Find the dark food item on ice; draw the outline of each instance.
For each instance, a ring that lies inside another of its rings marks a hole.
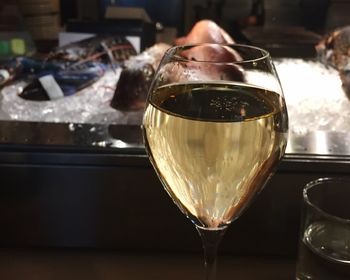
[[[342,83],[343,89],[349,99],[350,97],[350,26],[345,26],[334,31],[326,36],[317,44],[316,49],[321,62],[328,66],[328,65],[334,67],[339,73]]]
[[[25,80],[27,84],[19,96],[25,99],[38,101],[59,99],[63,97],[72,95],[89,86],[95,82],[104,75],[109,64],[112,68],[131,56],[136,55],[136,51],[129,41],[120,36],[99,37],[99,36],[66,45],[53,51],[44,59],[38,59],[26,57],[17,57],[6,64],[0,70],[0,86],[5,85],[12,81]]]
[[[170,46],[163,43],[158,43],[136,56],[124,62],[123,69],[120,75],[113,98],[111,101],[111,107],[122,111],[143,109],[146,98],[148,93],[148,89],[153,78],[155,71],[159,64],[165,52]]]
[[[142,65],[139,65],[135,68],[126,68],[122,71],[118,81],[117,87],[115,93],[111,102],[111,106],[119,110],[136,110],[144,108],[144,102],[153,77],[155,72],[151,64],[146,63]],[[132,90],[129,89],[132,88]]]
[[[23,56],[19,56],[8,61],[0,66],[0,89],[14,81],[23,80],[29,80],[42,71],[58,71],[62,69],[62,67],[60,64],[47,62],[45,64],[42,60]]]
[[[75,94],[81,90],[91,85],[104,75],[106,69],[106,65],[101,63],[89,61],[78,65],[80,66],[71,67],[58,71],[44,71],[39,74],[38,77],[33,79],[32,82],[27,85],[19,95],[21,97],[25,99],[39,101],[44,101],[57,99]]]

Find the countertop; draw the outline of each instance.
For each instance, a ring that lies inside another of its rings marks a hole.
[[[165,279],[169,280],[182,279],[201,280],[203,275],[202,256],[198,254],[144,253],[126,253],[108,250],[101,250],[43,249],[37,250],[1,249],[0,254],[0,279],[15,279],[38,280],[45,279],[56,280],[60,279],[108,280],[125,279],[132,280]],[[219,258],[217,279],[240,279],[251,280],[255,279],[264,280],[290,280],[294,278],[295,264],[294,259],[276,258],[236,257],[220,254]]]

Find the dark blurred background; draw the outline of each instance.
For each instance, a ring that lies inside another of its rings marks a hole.
[[[350,18],[347,13],[350,9],[350,0],[210,0],[170,0],[166,1],[144,0],[61,0],[61,14],[62,22],[65,23],[72,19],[102,19],[107,6],[136,6],[145,8],[153,21],[163,23],[163,25],[176,27],[180,35],[188,31],[194,22],[202,18],[209,18],[214,20],[221,24],[229,27],[232,22],[238,22],[243,23],[247,17],[253,13],[259,13],[257,6],[263,5],[264,21],[258,23],[267,26],[302,26],[308,29],[320,32],[328,31],[340,26],[346,25],[350,23]]]
[[[236,41],[244,43],[250,43],[268,48],[274,48],[288,45],[293,47],[303,45],[314,45],[324,33],[328,33],[339,27],[350,24],[348,13],[350,9],[350,0],[186,0],[170,0],[166,1],[146,0],[10,0],[2,0],[0,4],[0,31],[8,31],[14,29],[21,29],[28,30],[39,48],[47,44],[47,49],[58,42],[59,33],[63,31],[93,33],[109,32],[125,35],[139,35],[142,40],[142,49],[147,47],[158,41],[172,43],[174,38],[186,34],[197,21],[204,18],[213,20],[229,32]],[[150,21],[146,23],[139,19],[105,19],[106,12],[109,7],[119,8],[132,7],[142,8],[149,15]]]

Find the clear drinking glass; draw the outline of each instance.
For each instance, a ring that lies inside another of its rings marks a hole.
[[[302,218],[296,276],[296,280],[343,280],[350,279],[350,206],[349,202],[350,194],[350,179],[342,178],[321,178],[307,184],[303,191],[303,201]]]
[[[288,123],[286,106],[279,80],[270,56],[267,51],[251,46],[235,45],[201,44],[197,45],[177,46],[169,49],[165,54],[156,73],[149,92],[143,119],[143,132],[146,149],[152,164],[165,189],[178,207],[194,224],[202,238],[205,256],[205,279],[215,279],[216,269],[216,255],[219,242],[229,224],[240,216],[243,211],[263,187],[284,154],[287,140]]]

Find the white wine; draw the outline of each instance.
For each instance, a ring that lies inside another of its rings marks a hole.
[[[173,84],[158,88],[156,92],[152,93],[146,108],[143,123],[143,130],[146,148],[152,163],[165,188],[175,202],[186,215],[198,226],[214,229],[225,226],[238,216],[264,184],[283,154],[286,145],[287,117],[283,98],[276,93],[261,88],[235,83],[218,83],[195,83]]]

